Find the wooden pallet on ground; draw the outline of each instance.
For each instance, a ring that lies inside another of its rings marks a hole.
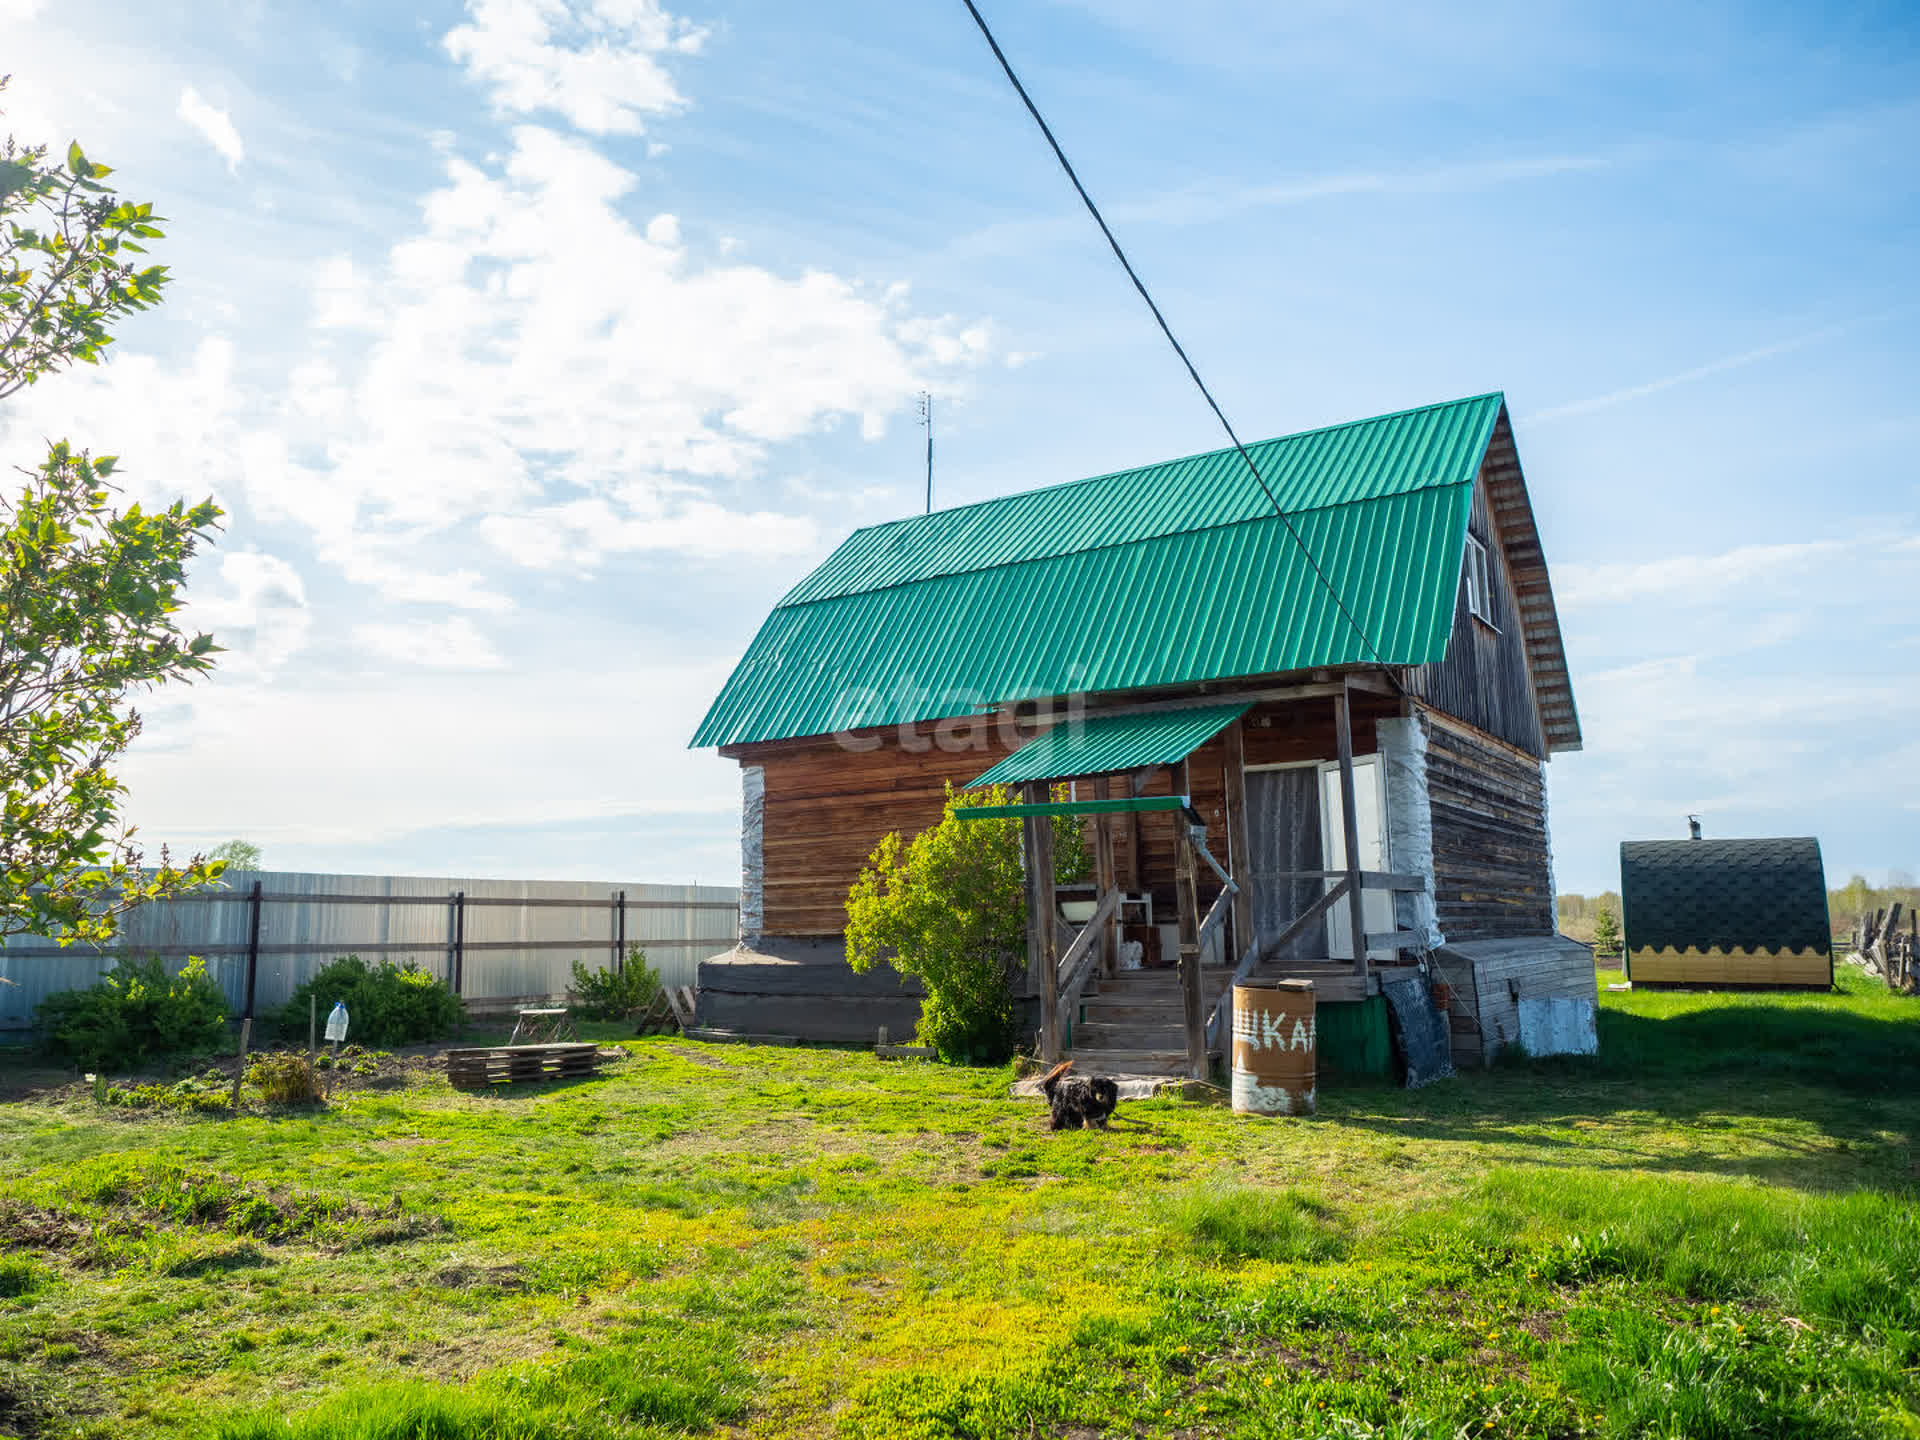
[[[448,1079],[455,1088],[477,1090],[496,1084],[537,1082],[586,1076],[595,1073],[599,1062],[599,1046],[590,1042],[449,1049],[447,1053]]]

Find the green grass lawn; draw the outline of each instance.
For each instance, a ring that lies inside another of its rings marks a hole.
[[[102,1107],[78,1086],[0,1106],[0,1434],[515,1440],[717,1432],[753,1436],[1672,1436],[1920,1436],[1919,1001],[1896,999],[1846,970],[1842,995],[1603,994],[1600,1058],[1515,1064],[1414,1091],[1324,1088],[1316,1120],[1236,1120],[1224,1106],[1174,1099],[1124,1105],[1111,1133],[1047,1134],[1040,1106],[1006,1099],[1009,1073],[880,1061],[864,1053],[640,1040],[599,1080],[471,1096],[432,1078],[338,1095],[328,1110],[228,1119]]]

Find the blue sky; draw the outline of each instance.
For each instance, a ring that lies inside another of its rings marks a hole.
[[[0,3],[13,133],[83,143],[170,218],[171,300],[126,329],[112,365],[45,383],[0,416],[0,446],[18,464],[54,432],[120,455],[139,495],[217,494],[230,526],[194,578],[195,615],[233,649],[215,681],[156,697],[128,776],[143,834],[192,846],[247,835],[281,868],[729,882],[737,871],[734,767],[683,742],[767,608],[849,528],[917,509],[922,481],[914,393],[937,395],[940,499],[954,503],[1216,446],[1219,436],[954,1],[949,4],[482,0],[434,5]],[[1618,840],[1679,835],[1690,810],[1715,834],[1818,834],[1831,877],[1920,870],[1920,325],[1920,18],[1909,5],[1283,5],[1204,0],[1001,0],[984,8],[1243,436],[1264,436],[1496,388],[1506,390],[1556,586],[1587,746],[1550,767],[1560,887],[1614,885]]]

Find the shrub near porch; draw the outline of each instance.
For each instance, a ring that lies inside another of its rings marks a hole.
[[[1384,1087],[1327,1090],[1315,1122],[1238,1121],[1220,1107],[1170,1100],[1125,1105],[1112,1133],[1045,1134],[1041,1110],[1005,1099],[1007,1072],[877,1060],[862,1053],[638,1041],[602,1081],[468,1098],[430,1081],[286,1118],[124,1120],[69,1091],[0,1109],[0,1226],[7,1238],[0,1397],[51,1435],[646,1436],[710,1429],[749,1435],[1869,1436],[1920,1433],[1914,1127],[1920,1116],[1920,1006],[1851,978],[1840,996],[1605,995],[1600,1057],[1484,1072],[1411,1093]]]

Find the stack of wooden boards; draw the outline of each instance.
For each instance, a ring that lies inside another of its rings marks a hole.
[[[589,1042],[449,1049],[447,1055],[449,1081],[456,1089],[479,1090],[494,1084],[535,1082],[592,1075],[598,1066],[599,1046]]]
[[[641,1036],[682,1032],[692,1029],[696,1002],[692,986],[664,987],[658,991],[646,1009],[637,1015],[635,1034]]]
[[[1887,911],[1878,911],[1863,917],[1854,934],[1854,950],[1865,966],[1885,979],[1890,989],[1905,994],[1920,993],[1920,909],[1908,912],[1908,933],[1899,931],[1904,902],[1895,901]]]

